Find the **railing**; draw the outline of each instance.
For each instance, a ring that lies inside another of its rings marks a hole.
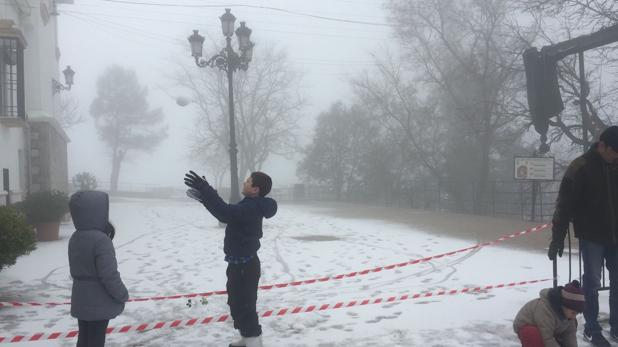
[[[519,218],[523,220],[545,220],[552,217],[560,181],[546,181],[537,183],[516,181],[490,181],[483,195],[479,198],[476,184],[470,183],[441,182],[436,180],[415,180],[407,183],[407,187],[389,192],[370,194],[359,192],[345,193],[341,194],[340,201],[404,207],[462,213],[479,213],[485,215]],[[292,187],[282,188],[273,195],[298,201],[303,200],[332,201],[338,200],[333,190],[326,186],[296,185]],[[287,189],[285,193],[281,192]]]
[[[568,256],[568,282],[571,282],[573,278],[573,242],[575,241],[574,234],[571,227],[570,227],[567,234],[566,239],[567,246],[565,252],[563,252],[563,256]],[[581,253],[578,246],[577,255],[577,278],[579,282],[583,284],[582,273],[582,266],[583,266]],[[602,267],[601,288],[598,290],[608,290],[611,288],[607,285],[606,276],[607,271],[605,267],[605,260],[603,259],[602,263]],[[558,284],[558,277],[557,258],[553,262],[553,285],[555,288]]]
[[[515,218],[534,221],[548,220],[552,215],[560,181],[549,181],[536,183],[516,181],[490,181],[484,194],[479,198],[476,184],[440,182],[436,180],[415,180],[407,183],[406,187],[388,192],[365,193],[361,191],[342,192],[339,197],[332,188],[324,185],[300,184],[273,188],[270,196],[280,201],[337,201],[403,207],[461,213],[475,213],[484,215]],[[185,187],[123,182],[118,184],[116,195],[121,196],[168,198],[185,198]],[[229,187],[216,188],[225,200],[229,195]],[[101,182],[97,189],[110,192],[110,185],[106,182]],[[73,192],[78,189],[72,187]]]

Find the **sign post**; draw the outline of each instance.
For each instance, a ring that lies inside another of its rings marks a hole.
[[[537,194],[540,189],[539,181],[554,180],[554,157],[514,157],[514,179],[521,181],[530,181],[532,185],[531,188],[532,195],[531,214],[531,220],[535,222],[536,216],[535,217]]]

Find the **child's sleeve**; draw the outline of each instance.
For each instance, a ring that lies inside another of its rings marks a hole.
[[[560,335],[559,339],[562,347],[576,347],[578,346],[576,333],[577,331],[577,321],[573,320],[568,329]]]
[[[103,240],[95,245],[95,262],[97,274],[107,293],[118,302],[123,303],[127,301],[129,297],[127,289],[122,281],[119,273],[117,269],[117,262],[112,242],[107,236],[100,238]]]
[[[223,223],[240,222],[250,219],[254,214],[252,207],[247,204],[228,204],[220,197],[215,189],[210,186],[208,186],[200,191],[203,199],[202,203],[211,214],[218,220]]]
[[[556,339],[555,333],[556,329],[556,319],[555,315],[551,310],[551,308],[540,304],[535,307],[533,315],[535,323],[541,334],[543,341],[545,347],[562,347],[558,343]]]

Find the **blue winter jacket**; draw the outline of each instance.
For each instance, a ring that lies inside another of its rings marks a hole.
[[[277,204],[274,199],[266,197],[246,197],[236,204],[229,204],[223,201],[215,189],[208,185],[201,189],[202,203],[211,214],[221,222],[227,224],[225,231],[224,246],[224,253],[229,256],[251,256],[255,255],[260,247],[260,239],[263,235],[262,228],[262,224],[263,218],[270,218],[276,214],[277,210]]]

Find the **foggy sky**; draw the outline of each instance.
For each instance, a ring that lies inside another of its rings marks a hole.
[[[100,182],[108,182],[111,169],[109,157],[97,135],[89,111],[89,106],[96,94],[96,81],[105,67],[116,64],[135,69],[141,84],[149,88],[150,108],[162,107],[169,128],[169,137],[152,153],[133,152],[123,163],[120,176],[120,184],[146,184],[182,186],[182,177],[188,169],[203,170],[203,165],[188,158],[191,127],[196,116],[194,108],[177,106],[173,98],[176,93],[166,76],[174,71],[174,61],[184,60],[191,61],[190,49],[186,39],[196,28],[203,35],[223,42],[219,18],[228,5],[236,17],[236,25],[243,20],[253,30],[252,39],[257,45],[266,42],[285,49],[294,66],[304,72],[303,93],[308,102],[302,117],[303,134],[302,143],[308,143],[316,115],[325,110],[336,100],[350,101],[351,92],[346,79],[364,70],[372,69],[370,53],[395,46],[389,27],[337,22],[269,10],[234,6],[220,2],[189,0],[142,0],[137,2],[188,4],[224,4],[216,8],[191,8],[116,4],[100,0],[76,0],[74,5],[59,5],[59,44],[61,53],[60,66],[70,65],[76,71],[75,82],[70,94],[79,101],[81,112],[88,122],[69,129],[69,180],[74,174],[84,171],[93,172]],[[386,13],[380,0],[252,1],[245,4],[274,7],[316,15],[368,22],[386,23]],[[295,161],[275,159],[269,161],[262,169],[272,175],[276,185],[286,185],[298,182]],[[204,56],[208,57],[217,52],[207,39],[204,46]]]

